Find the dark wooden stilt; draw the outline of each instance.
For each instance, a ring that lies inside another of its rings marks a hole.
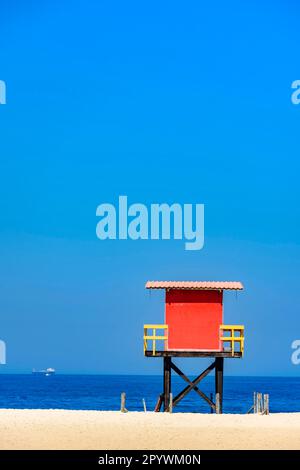
[[[170,402],[171,382],[171,358],[169,357],[164,357],[164,411],[168,411]]]
[[[222,357],[217,357],[215,360],[215,393],[220,395],[219,396],[219,412],[222,413],[223,409],[223,378],[224,362],[224,358]]]
[[[178,404],[189,392],[193,390],[208,403],[212,410],[222,414],[223,396],[223,381],[224,357],[216,357],[214,362],[207,367],[200,375],[193,380],[191,380],[173,363],[170,356],[165,356],[163,359],[163,366],[164,370],[163,379],[163,393],[160,397],[155,407],[155,411],[160,411],[161,405],[163,405],[163,411],[170,411],[171,387],[171,373],[172,369],[185,381],[189,384],[172,399],[172,408]],[[216,403],[197,387],[199,382],[205,378],[214,368],[215,370],[215,383]]]

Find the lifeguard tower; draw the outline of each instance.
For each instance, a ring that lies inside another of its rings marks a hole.
[[[215,412],[222,414],[224,358],[242,358],[244,351],[244,325],[225,325],[223,317],[223,290],[230,290],[238,291],[243,289],[243,285],[239,282],[211,282],[149,281],[145,284],[147,289],[165,289],[165,324],[144,324],[144,356],[149,357],[163,357],[164,380],[163,391],[156,405],[155,411],[160,411],[162,403],[164,411],[168,411],[175,406],[192,390],[205,400]],[[173,357],[211,357],[215,360],[199,375],[192,381],[171,361]],[[215,402],[197,387],[199,382],[207,376],[212,370],[215,370]],[[187,386],[170,401],[171,385],[171,373],[172,369],[187,382]]]

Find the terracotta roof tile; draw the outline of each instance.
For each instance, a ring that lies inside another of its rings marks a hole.
[[[206,290],[242,290],[243,286],[241,282],[225,281],[148,281],[145,287],[148,289],[173,289]]]

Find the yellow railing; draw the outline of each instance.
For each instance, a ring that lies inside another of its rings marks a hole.
[[[153,356],[155,356],[157,349],[156,345],[156,341],[166,341],[168,338],[168,325],[162,324],[164,325],[154,324],[148,324],[144,325],[144,355],[148,348],[148,340],[152,340],[152,352]],[[158,330],[163,330],[163,335],[157,335],[156,332]],[[152,334],[150,336],[148,333],[148,329],[152,330]],[[163,350],[165,349],[164,347]]]
[[[232,355],[233,357],[235,352],[239,352],[240,352],[243,357],[244,351],[244,326],[242,325],[220,325],[220,340],[222,341],[223,349],[225,343],[230,343],[230,351]],[[239,346],[239,351],[235,350],[235,346],[237,343]],[[230,332],[230,335],[226,336],[226,332]]]

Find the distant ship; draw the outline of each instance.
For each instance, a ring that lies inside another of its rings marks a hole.
[[[35,375],[50,376],[55,374],[55,369],[51,368],[47,368],[47,369],[38,370],[34,369],[32,370],[32,374]]]

